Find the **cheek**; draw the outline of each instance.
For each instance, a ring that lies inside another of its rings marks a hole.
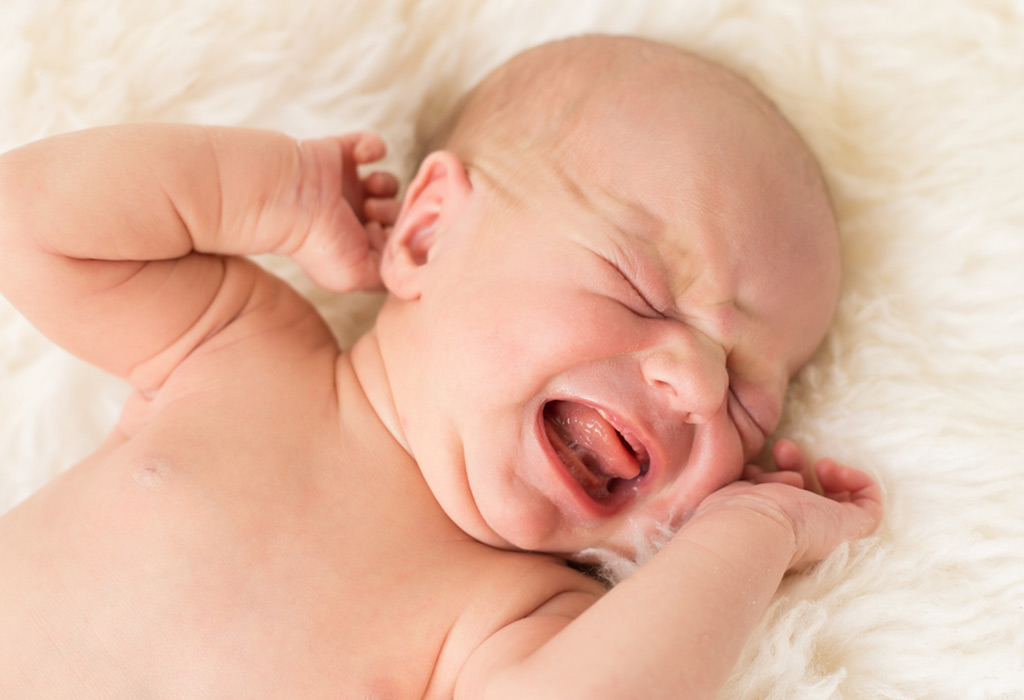
[[[558,375],[594,361],[633,351],[642,344],[644,321],[616,300],[602,293],[599,271],[588,268],[585,263],[554,250],[531,258],[521,250],[505,250],[490,259],[463,261],[460,269],[448,269],[439,278],[432,297],[423,299],[429,309],[422,341],[430,346],[427,364],[433,373],[431,391],[447,396],[448,407],[471,412],[521,403],[544,392]],[[582,271],[572,274],[567,270],[575,268]]]
[[[718,419],[703,426],[696,434],[690,455],[677,480],[663,494],[653,501],[649,510],[651,515],[665,520],[687,518],[702,501],[714,492],[740,478],[744,461],[742,445],[735,427],[727,417],[720,415]]]
[[[464,298],[438,307],[437,328],[443,328],[442,338],[452,359],[462,360],[465,371],[478,367],[485,371],[502,368],[501,375],[488,377],[492,380],[526,379],[522,373],[546,360],[584,354],[595,335],[595,326],[599,324],[600,312],[577,291],[550,285],[546,287],[520,282],[495,289],[492,285],[464,289]]]

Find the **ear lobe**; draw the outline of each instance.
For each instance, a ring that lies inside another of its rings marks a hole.
[[[385,285],[392,294],[407,300],[418,298],[421,291],[422,271],[436,255],[438,241],[473,189],[459,157],[449,152],[439,151],[427,155],[407,190],[398,217],[384,248],[381,272]]]

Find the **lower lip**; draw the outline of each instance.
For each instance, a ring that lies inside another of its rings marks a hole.
[[[539,441],[551,471],[555,474],[558,481],[570,495],[576,510],[588,520],[603,520],[611,517],[622,511],[633,497],[636,489],[632,487],[621,488],[600,501],[593,499],[575,479],[556,452],[548,437],[542,407],[538,414],[535,437]]]

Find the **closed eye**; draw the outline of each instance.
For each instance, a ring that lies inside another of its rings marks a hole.
[[[631,292],[630,296],[634,297],[632,304],[626,304],[626,306],[643,316],[663,319],[667,317],[650,299],[639,287],[627,273],[622,270],[619,266],[612,262],[608,261],[617,274],[626,284]]]
[[[729,388],[729,397],[728,412],[737,428],[744,448],[745,458],[749,459],[758,453],[761,449],[767,436],[761,426],[755,419],[734,390]]]

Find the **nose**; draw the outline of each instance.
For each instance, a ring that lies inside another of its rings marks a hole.
[[[720,409],[725,399],[728,383],[725,352],[707,338],[690,336],[683,338],[676,336],[672,341],[647,350],[641,359],[641,371],[647,383],[667,397],[671,409],[680,414],[687,423],[702,424],[711,419]]]

